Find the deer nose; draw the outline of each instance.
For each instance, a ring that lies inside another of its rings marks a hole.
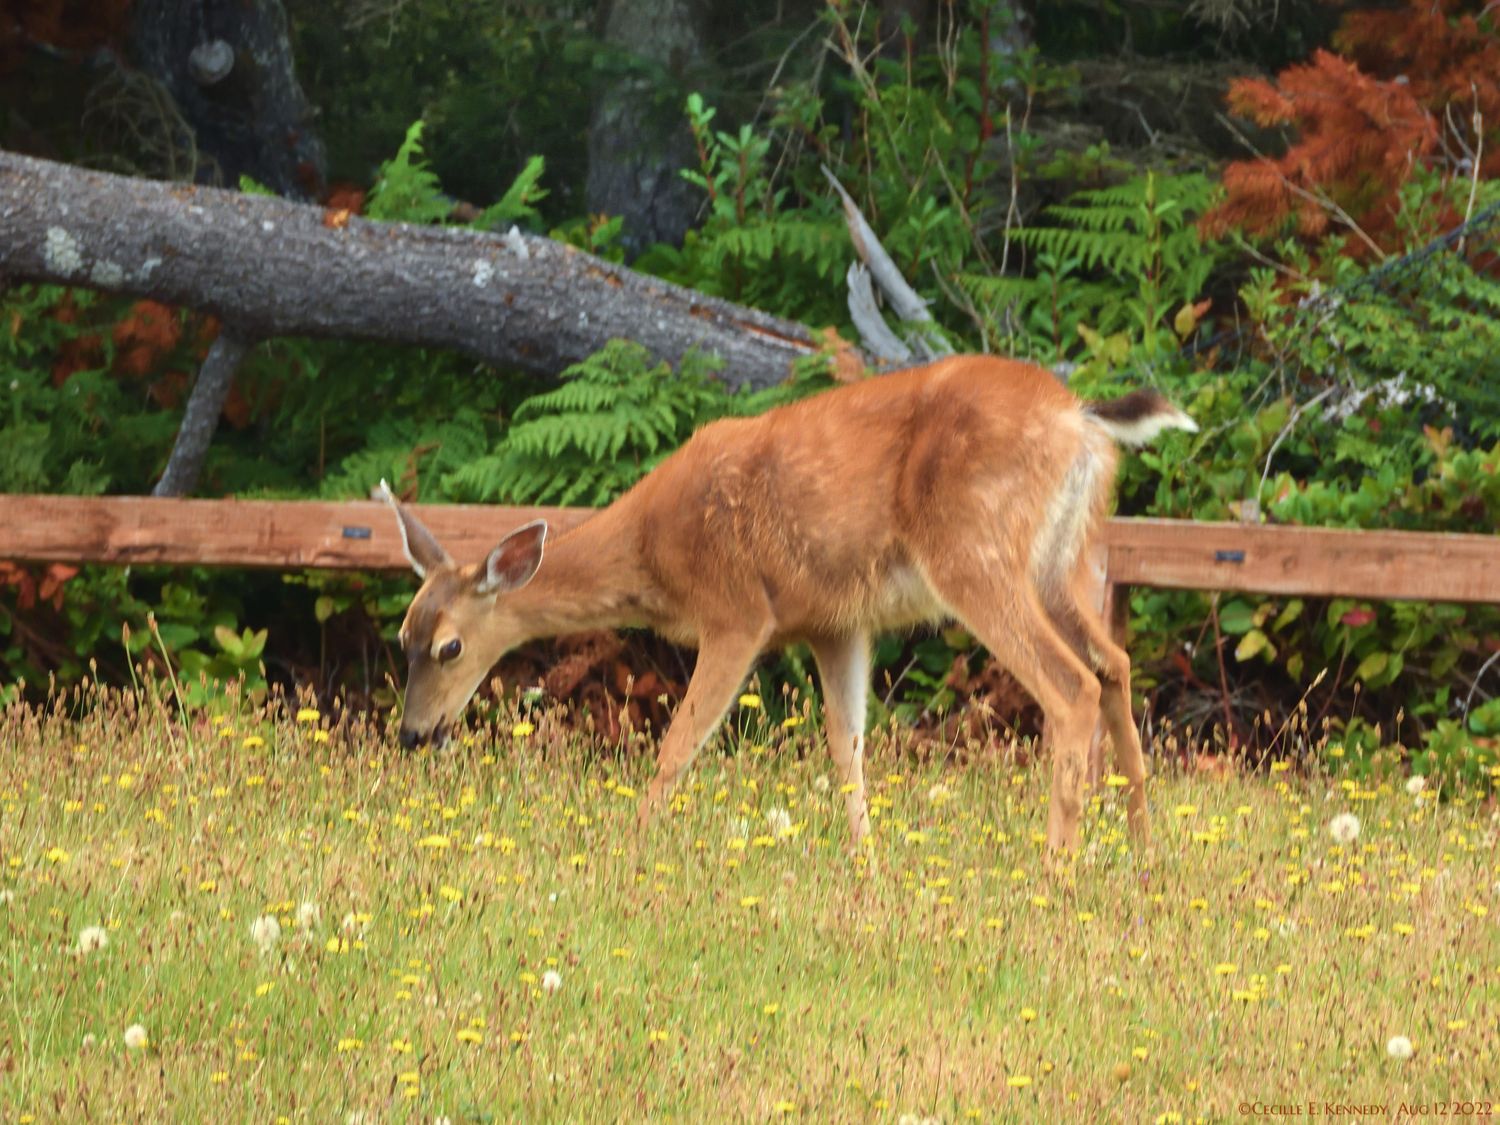
[[[398,736],[401,746],[408,750],[413,750],[425,741],[425,736],[416,729],[403,727],[400,731]]]

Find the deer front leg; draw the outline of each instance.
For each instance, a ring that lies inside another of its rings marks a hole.
[[[665,802],[677,780],[723,717],[760,652],[769,630],[759,630],[754,634],[713,635],[702,640],[695,667],[686,692],[662,740],[657,761],[657,771],[640,805],[639,824],[643,827]]]
[[[812,640],[810,645],[818,667],[823,694],[825,724],[830,754],[836,766],[838,781],[843,790],[852,844],[858,846],[870,831],[863,772],[863,758],[869,673],[869,644],[867,635],[857,633],[849,636]]]

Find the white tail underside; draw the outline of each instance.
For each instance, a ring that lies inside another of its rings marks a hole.
[[[1162,432],[1171,429],[1180,429],[1190,433],[1198,433],[1199,426],[1189,415],[1174,406],[1167,410],[1127,422],[1115,421],[1085,412],[1084,417],[1091,424],[1101,429],[1119,444],[1131,447],[1145,446]]]

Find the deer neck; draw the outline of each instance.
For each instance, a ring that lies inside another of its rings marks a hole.
[[[651,624],[652,585],[639,557],[636,534],[628,518],[617,512],[618,504],[606,509],[547,545],[540,568],[532,581],[508,597],[510,611],[525,624],[530,638],[548,637],[630,625]]]

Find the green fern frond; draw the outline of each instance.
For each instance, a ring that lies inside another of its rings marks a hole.
[[[423,224],[437,222],[446,218],[452,210],[452,201],[442,193],[438,178],[425,161],[420,139],[425,123],[419,119],[411,125],[396,155],[383,165],[366,202],[365,212],[368,217],[382,221],[398,221]]]
[[[480,214],[473,225],[483,230],[494,230],[536,219],[539,215],[534,205],[546,197],[549,192],[539,186],[545,167],[544,157],[533,155],[511,185],[503,197]]]
[[[1059,227],[1031,227],[1015,232],[1017,240],[1040,253],[1044,253],[1077,263],[1077,267],[1086,270],[1104,269],[1116,273],[1127,272],[1136,269],[1149,251],[1143,240],[1128,230],[1080,229]]]
[[[370,426],[365,446],[337,463],[320,484],[320,495],[330,498],[360,498],[365,496],[377,480],[416,481],[423,499],[438,499],[441,495],[437,486],[444,476],[486,455],[489,442],[486,419],[477,411],[461,407],[445,422],[435,428],[430,422],[391,417],[380,418]]]
[[[617,340],[563,372],[561,385],[529,398],[515,410],[514,421],[501,442],[466,463],[452,465],[442,483],[452,498],[472,501],[603,505],[616,498],[690,437],[697,428],[714,418],[759,412],[828,385],[823,363],[802,365],[788,383],[752,395],[734,394],[709,377],[718,363],[711,357],[688,352],[675,375],[666,363],[655,363],[639,344]]]

